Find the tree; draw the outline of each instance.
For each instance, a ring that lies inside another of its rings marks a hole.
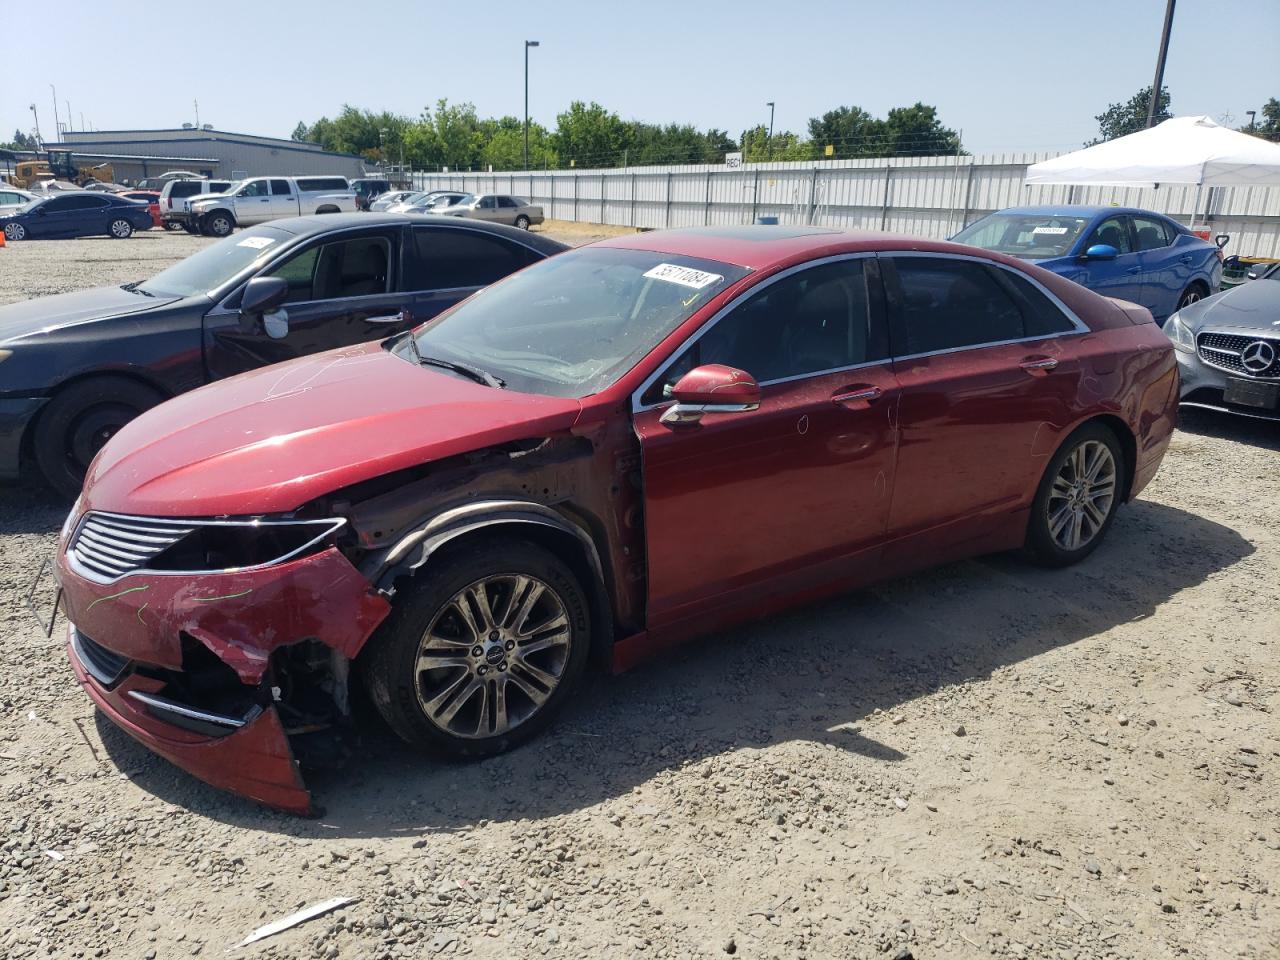
[[[1128,135],[1145,129],[1152,90],[1148,85],[1132,96],[1127,102],[1110,104],[1105,112],[1095,117],[1099,124],[1099,137],[1083,144],[1087,147]],[[1153,123],[1159,123],[1172,117],[1170,110],[1171,97],[1167,86],[1162,86]]]
[[[305,122],[300,120],[292,132],[291,137],[292,141],[306,141],[308,138],[308,128]]]
[[[585,104],[580,101],[573,101],[568,110],[557,116],[557,128],[552,137],[552,145],[562,165],[573,165],[581,167],[602,167],[622,165],[633,140],[634,132],[631,126],[596,102]]]
[[[842,106],[808,121],[809,137],[817,158],[825,156],[825,146],[833,146],[833,158],[840,159],[884,155],[885,124],[857,106]]]
[[[799,161],[812,159],[813,146],[808,142],[801,140],[797,134],[789,131],[776,132],[769,138],[767,127],[762,124],[743,132],[740,143],[745,162],[788,161]]]
[[[36,149],[38,145],[34,137],[23,133],[20,129],[15,129],[13,139],[8,143],[0,144],[0,148],[15,150],[31,150]]]
[[[1271,141],[1280,142],[1280,100],[1273,97],[1264,104],[1261,110],[1261,120],[1255,119],[1252,129],[1249,125],[1240,128],[1240,132],[1250,133]]]
[[[480,132],[484,143],[482,158],[484,164],[492,166],[494,170],[521,170],[525,168],[524,155],[524,125],[520,119],[508,116],[497,120],[487,119],[480,122]],[[529,168],[536,169],[556,166],[555,155],[550,143],[551,134],[542,125],[531,121],[529,127]]]
[[[906,155],[929,156],[954,155],[962,153],[959,135],[955,131],[945,127],[938,120],[936,107],[918,102],[912,106],[890,109],[883,125],[886,154],[892,156]]]

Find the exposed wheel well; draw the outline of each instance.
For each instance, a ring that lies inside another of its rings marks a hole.
[[[1098,423],[1106,427],[1116,438],[1121,447],[1124,457],[1123,489],[1121,503],[1129,501],[1136,464],[1137,445],[1136,440],[1127,424],[1120,417],[1113,415],[1099,415],[1079,425],[1084,426],[1090,423]]]
[[[127,380],[161,393],[166,401],[175,395],[160,384],[131,370],[123,371],[92,371],[77,375],[60,382],[49,394],[49,401],[75,384],[100,379],[116,379]],[[20,451],[24,458],[33,455],[32,443],[39,424],[48,406],[47,402],[32,419],[21,442]]]
[[[331,214],[340,212],[337,206],[330,205],[326,205],[318,208],[316,212],[318,214]]]

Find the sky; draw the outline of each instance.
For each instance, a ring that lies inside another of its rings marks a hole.
[[[770,117],[766,101],[776,101],[775,130],[805,131],[808,119],[840,105],[857,105],[877,116],[919,100],[934,106],[971,152],[1073,149],[1097,133],[1096,115],[1152,82],[1166,0],[845,0],[692,0],[488,2],[471,7],[409,0],[382,0],[365,8],[345,0],[219,1],[210,24],[185,37],[177,21],[202,22],[206,17],[179,15],[171,0],[130,0],[127,15],[62,17],[55,29],[28,31],[19,44],[21,68],[0,73],[0,141],[34,126],[29,104],[35,102],[43,135],[52,140],[55,85],[59,119],[77,129],[171,128],[197,119],[220,130],[287,137],[298,123],[338,112],[343,104],[416,116],[439,98],[474,103],[480,115],[523,115],[523,41],[540,41],[530,53],[530,118],[549,127],[572,100],[597,101],[627,119],[723,128],[733,137]],[[1175,115],[1230,115],[1239,126],[1270,97],[1280,98],[1280,1],[1232,5],[1216,0],[1179,0],[1165,75]]]

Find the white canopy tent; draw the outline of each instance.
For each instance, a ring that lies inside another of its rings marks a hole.
[[[1029,166],[1026,175],[1027,184],[1080,184],[1151,187],[1163,184],[1206,186],[1280,186],[1280,145],[1221,126],[1208,117],[1175,117],[1151,128]]]

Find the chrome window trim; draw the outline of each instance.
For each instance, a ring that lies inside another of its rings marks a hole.
[[[671,356],[633,391],[631,398],[631,407],[633,414],[675,403],[674,399],[666,399],[650,404],[642,404],[640,399],[653,383],[681,358],[687,350],[720,322],[725,316],[751,297],[775,283],[802,271],[834,262],[876,258],[878,253],[873,251],[838,254],[797,264],[769,277],[741,292],[721,308],[689,338],[675,350]],[[761,388],[778,384],[871,366],[877,366],[891,362],[892,356],[877,360],[758,382]]]
[[[229,520],[158,518],[91,510],[80,517],[67,541],[65,553],[68,564],[75,573],[85,579],[98,584],[113,584],[127,577],[140,575],[157,576],[194,576],[252,572],[279,565],[293,559],[326,538],[338,532],[348,521],[344,518],[328,518],[304,520]],[[78,542],[80,531],[88,519],[94,515],[162,527],[166,524],[190,528],[217,526],[251,527],[256,526],[325,526],[324,530],[292,551],[266,562],[249,566],[198,570],[158,570],[142,567],[108,578],[85,567],[77,557],[74,547]]]
[[[154,694],[137,690],[132,690],[127,694],[153,710],[173,713],[184,717],[234,729],[242,728],[248,720],[248,716],[242,718],[209,712],[186,706]]]
[[[70,631],[70,643],[77,661],[91,677],[95,679],[102,686],[109,689],[120,679],[124,669],[112,676],[108,676],[101,673],[97,666],[85,652],[81,640],[81,635],[78,629],[72,624]]]

